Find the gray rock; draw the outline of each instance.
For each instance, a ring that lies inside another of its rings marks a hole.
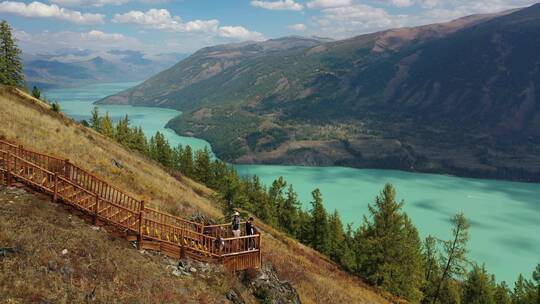
[[[6,257],[6,256],[18,253],[16,248],[8,247],[4,247],[6,248],[0,248],[0,258]]]
[[[61,267],[60,271],[64,276],[68,277],[72,275],[74,272],[74,268],[69,265],[65,265]]]
[[[241,295],[236,289],[232,288],[227,292],[226,297],[226,298],[234,304],[244,304],[245,302]]]
[[[297,292],[290,282],[280,280],[276,270],[273,266],[266,264],[256,273],[245,272],[243,280],[252,292],[254,296],[262,302],[267,303],[285,304],[287,303],[300,304],[301,302]]]
[[[47,265],[48,270],[52,271],[56,271],[58,268],[58,263],[56,261],[52,260],[48,262]]]

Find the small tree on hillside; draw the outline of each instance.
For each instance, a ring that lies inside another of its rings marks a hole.
[[[469,273],[463,285],[463,295],[462,300],[464,303],[475,304],[499,304],[494,302],[494,281],[492,281],[484,265],[480,266],[474,265],[472,270]]]
[[[310,245],[315,249],[321,252],[326,254],[328,251],[328,216],[323,204],[322,195],[318,188],[312,191],[313,202],[311,202],[312,208],[310,212],[311,214],[311,238]]]
[[[100,116],[98,107],[94,107],[91,112],[90,124],[91,128],[92,128],[98,132],[101,132],[102,119]]]
[[[112,119],[110,117],[108,111],[100,121],[100,127],[99,129],[101,133],[111,138],[115,137],[114,136],[114,131]]]
[[[34,86],[31,93],[34,98],[39,99],[41,98],[41,91],[35,86]]]
[[[461,213],[454,216],[452,220],[454,226],[452,232],[452,239],[443,242],[444,249],[443,258],[444,263],[442,266],[442,273],[432,300],[432,303],[437,303],[440,296],[441,289],[447,280],[462,276],[466,273],[467,257],[467,245],[469,238],[468,230],[470,226],[464,215]]]
[[[7,21],[3,20],[0,23],[0,84],[14,86],[21,88],[25,88],[25,83],[23,71],[23,67],[21,57],[21,51],[18,47],[15,40],[12,35],[12,30]]]
[[[417,231],[406,214],[402,212],[403,202],[396,202],[396,195],[394,187],[390,184],[386,184],[380,195],[376,197],[374,205],[369,204],[369,211],[371,215],[371,220],[364,216],[364,221],[355,237],[358,246],[357,253],[359,260],[359,274],[372,284],[380,287],[396,295],[416,303],[422,299],[421,287],[424,283],[424,268],[421,250],[421,242]]]

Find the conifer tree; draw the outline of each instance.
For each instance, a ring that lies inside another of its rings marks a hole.
[[[526,279],[521,273],[516,282],[511,296],[512,304],[535,304],[537,303],[535,286],[531,281]]]
[[[19,87],[20,88],[25,88],[25,83],[21,55],[21,51],[18,47],[12,34],[12,30],[7,21],[3,20],[0,23],[0,84]]]
[[[438,283],[432,303],[437,303],[437,301],[440,297],[440,292],[442,287],[446,281],[455,277],[460,277],[466,273],[467,257],[467,244],[469,239],[468,230],[470,226],[464,215],[461,213],[454,216],[452,220],[453,224],[452,239],[445,241],[443,245],[444,247],[443,258],[444,262],[442,269],[441,277]]]
[[[31,93],[34,98],[39,99],[41,98],[41,91],[35,86],[34,86]]]
[[[107,112],[104,117],[100,120],[101,124],[100,128],[100,132],[106,136],[112,138],[114,138],[114,131],[112,119],[110,117],[108,112]]]
[[[428,303],[434,296],[436,290],[435,289],[440,278],[439,255],[437,245],[437,240],[432,236],[428,236],[425,240],[423,246],[423,253],[425,265],[425,283],[423,290],[424,298],[422,303]]]
[[[268,191],[270,206],[271,217],[275,219],[276,224],[281,228],[285,228],[282,225],[283,221],[283,217],[287,217],[286,212],[283,208],[285,201],[284,193],[286,188],[287,184],[281,175],[278,179],[274,180]]]
[[[311,219],[311,236],[310,245],[315,249],[324,254],[328,253],[328,218],[327,213],[324,207],[323,203],[322,194],[318,188],[312,191],[312,197],[314,199],[310,202],[312,207],[310,211]]]
[[[180,157],[180,171],[185,175],[189,177],[193,177],[194,172],[193,155],[192,149],[191,146],[187,145],[182,151],[182,153]]]
[[[299,202],[297,193],[295,192],[292,183],[288,188],[286,197],[283,203],[280,214],[279,221],[279,225],[287,232],[292,235],[297,235],[299,227],[298,218],[298,211],[300,207],[300,202]]]
[[[128,115],[126,115],[117,122],[114,128],[114,136],[117,142],[128,147],[133,148],[131,140],[132,140],[131,134],[131,130],[129,126],[129,119]]]
[[[101,133],[102,119],[100,116],[98,107],[94,107],[91,112],[90,125],[94,130]]]
[[[494,302],[498,304],[511,304],[510,292],[506,282],[504,282],[504,281],[497,285],[495,289],[493,299],[494,297]]]
[[[535,284],[536,290],[536,300],[535,304],[540,304],[540,264],[537,264],[537,265],[533,273],[532,277]]]
[[[395,188],[387,183],[380,195],[376,197],[374,205],[369,204],[369,212],[371,216],[371,220],[366,217],[356,236],[358,244],[357,255],[359,255],[359,274],[372,284],[415,303],[419,302],[423,297],[421,289],[424,283],[424,268],[421,250],[421,243],[417,231],[405,213],[402,212],[403,202],[398,203],[395,199]]]
[[[480,266],[474,265],[472,269],[469,273],[463,285],[463,295],[462,299],[463,303],[472,304],[499,304],[494,302],[494,287],[489,275],[486,270],[484,265]]]
[[[328,217],[328,254],[331,259],[336,262],[340,262],[346,245],[345,240],[345,233],[343,229],[343,225],[341,219],[337,210],[333,210],[335,212]]]
[[[205,146],[203,150],[198,150],[195,154],[194,175],[197,180],[205,184],[209,184],[211,177],[211,166],[210,153],[209,149]]]

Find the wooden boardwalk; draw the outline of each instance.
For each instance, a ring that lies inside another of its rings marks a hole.
[[[36,152],[6,141],[0,140],[0,183],[10,186],[16,181],[51,196],[53,201],[67,204],[93,217],[94,223],[103,222],[123,230],[129,239],[136,239],[139,248],[159,251],[173,258],[188,256],[201,261],[222,263],[230,270],[234,271],[261,267],[261,235],[233,237],[230,225],[215,225],[207,226],[147,207],[144,202],[129,195],[100,178],[67,160]]]

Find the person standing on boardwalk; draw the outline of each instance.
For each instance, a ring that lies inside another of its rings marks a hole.
[[[240,237],[240,216],[239,212],[235,211],[234,216],[232,223],[232,232],[234,237]]]
[[[253,221],[254,221],[253,217],[250,217],[248,221],[246,223],[246,235],[248,236],[252,236],[256,234],[256,230]],[[248,241],[248,250],[255,249],[255,241],[253,238],[249,238]]]

